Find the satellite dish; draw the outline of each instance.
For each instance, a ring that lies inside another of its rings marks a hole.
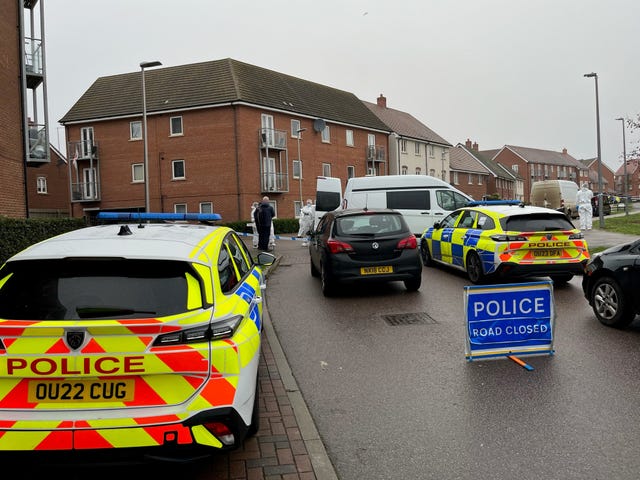
[[[322,132],[325,128],[326,126],[326,122],[322,119],[319,118],[314,121],[313,126],[314,131],[318,132]]]

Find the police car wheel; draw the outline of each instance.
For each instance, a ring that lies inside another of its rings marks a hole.
[[[467,255],[466,264],[466,269],[468,276],[472,283],[477,284],[482,282],[484,278],[482,264],[479,257],[476,252],[472,251]]]
[[[420,250],[423,265],[428,266],[433,266],[434,264],[431,256],[429,250],[426,240],[421,243]]]
[[[591,302],[594,313],[600,322],[607,326],[619,328],[625,327],[632,322],[635,317],[635,313],[630,303],[626,301],[622,290],[616,281],[610,277],[603,277],[596,282],[591,292]]]

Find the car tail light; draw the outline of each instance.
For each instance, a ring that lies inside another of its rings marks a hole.
[[[410,235],[410,236],[403,239],[399,241],[397,245],[397,249],[416,249],[417,247],[417,240],[414,234]]]
[[[160,335],[156,339],[153,344],[155,346],[162,346],[188,344],[208,341],[219,340],[232,337],[243,319],[242,315],[237,315],[216,322],[209,325],[205,325],[193,328],[185,329]]]
[[[234,437],[233,433],[225,423],[219,422],[210,422],[203,425],[207,430],[217,438],[226,446],[232,445],[234,442]]]
[[[490,237],[493,241],[500,242],[523,241],[527,241],[527,236],[518,235],[496,234],[497,235],[493,235]]]
[[[354,252],[353,248],[350,244],[336,240],[327,240],[327,247],[330,253],[334,254],[341,253],[349,253]]]

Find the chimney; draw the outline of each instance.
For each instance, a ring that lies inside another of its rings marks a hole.
[[[562,153],[566,155],[567,153],[567,148],[563,148]]]
[[[387,106],[386,96],[385,98],[383,94],[379,94],[381,95],[377,98],[377,105],[381,107],[386,108]]]
[[[465,143],[465,145],[467,149],[471,149],[472,147],[472,143],[470,139],[467,139]]]
[[[473,150],[478,151],[478,144],[479,143],[475,142],[473,144]]]

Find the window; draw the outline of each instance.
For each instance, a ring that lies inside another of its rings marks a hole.
[[[46,194],[47,192],[47,181],[46,177],[42,176],[38,176],[37,179],[37,193],[40,194]]]
[[[428,150],[428,155],[430,158],[434,158],[435,157],[434,150],[434,146],[430,144],[428,146],[427,144]]]
[[[174,204],[174,213],[187,213],[187,206],[186,204],[178,203],[176,204]]]
[[[218,271],[221,290],[225,293],[229,292],[239,284],[239,280],[237,276],[231,256],[227,248],[224,247],[220,249],[220,253],[218,257]]]
[[[429,171],[429,175],[431,176],[435,176],[435,169],[430,169]],[[457,177],[456,178],[457,180]]]
[[[134,122],[130,122],[130,140],[140,140],[143,138],[142,135],[142,122],[140,121],[132,121]]]
[[[245,258],[245,254],[246,250],[240,246],[237,240],[234,236],[228,236],[225,242],[225,246],[228,250],[240,276],[243,278],[249,273],[250,269],[249,263],[247,262],[247,258]],[[249,257],[248,253],[246,256]]]
[[[406,153],[407,151],[407,141],[406,139],[402,139],[400,142],[401,148],[401,153]]]
[[[183,135],[183,131],[182,116],[178,116],[174,117],[170,117],[170,135],[172,136]]]
[[[520,167],[516,164],[515,164],[511,167],[513,171],[513,172],[518,173],[518,167]]]
[[[347,179],[355,177],[355,167],[353,166],[347,166]]]
[[[468,184],[473,184],[473,176],[470,172],[468,175]]]
[[[293,160],[292,177],[295,179],[301,179],[302,177],[301,170],[302,166],[300,160]]]
[[[354,134],[353,130],[347,129],[346,132],[346,145],[349,146],[354,146]]]
[[[199,212],[205,214],[209,214],[213,213],[213,206],[212,202],[201,202],[199,206]]]
[[[294,138],[298,138],[301,136],[301,132],[298,131],[301,129],[301,124],[299,120],[292,119],[290,123],[291,125],[291,137]]]
[[[438,205],[445,210],[454,210],[465,206],[469,202],[468,198],[454,191],[450,190],[439,190],[435,192]]]
[[[414,145],[415,155],[420,155],[420,144],[417,142],[415,142]]]
[[[405,165],[404,164],[401,168],[401,174],[403,175],[407,175],[408,171],[408,167]]]
[[[322,175],[328,177],[332,176],[331,175],[331,164],[325,163],[323,163],[322,166]]]
[[[294,216],[297,218],[301,216],[301,214],[302,202],[298,200],[296,201],[294,201]]]
[[[328,125],[323,129],[322,134],[322,142],[325,143],[330,143],[330,128]]]
[[[185,167],[184,160],[175,160],[173,161],[172,162],[172,179],[184,179],[185,177]]]
[[[459,184],[459,179],[458,172],[453,172],[453,182],[455,185]]]
[[[415,172],[416,175],[420,175],[421,173],[421,169],[420,167],[416,167]]]
[[[426,210],[430,209],[430,191],[422,189],[424,190],[387,191],[386,193],[387,207],[393,209],[405,209]]]
[[[132,181],[133,183],[137,183],[144,182],[144,164],[142,163],[138,163],[136,164],[132,164]]]
[[[479,174],[478,175],[478,185],[482,185],[483,183],[483,176]]]

